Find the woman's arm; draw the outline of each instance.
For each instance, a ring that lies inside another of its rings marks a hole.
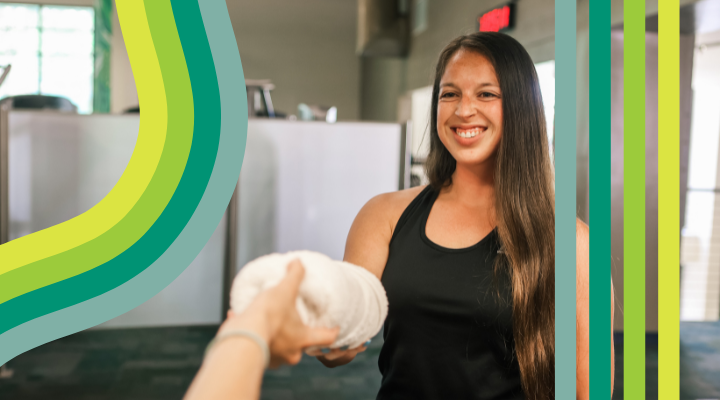
[[[577,243],[576,251],[577,257],[577,313],[576,354],[577,370],[576,387],[578,400],[585,400],[589,398],[589,227],[579,220],[577,222],[577,233],[576,237]],[[613,339],[614,297],[614,289],[611,282],[611,363],[611,396],[614,386],[614,343]]]
[[[589,397],[589,239],[589,231],[587,226],[581,221],[577,219],[576,230],[576,297],[577,301],[576,314],[577,323],[576,328],[576,366],[577,370],[576,381],[576,394],[578,400],[587,400]]]
[[[389,252],[389,243],[392,237],[394,227],[391,220],[393,197],[394,193],[374,197],[360,210],[350,229],[346,243],[344,258],[346,262],[363,267],[372,273],[379,279],[381,279]]]
[[[260,388],[265,367],[263,354],[260,347],[249,339],[241,337],[227,339],[217,344],[213,350],[204,361],[202,366],[187,392],[185,400],[220,399],[254,400],[260,398]]]
[[[407,190],[379,195],[370,200],[360,211],[354,221],[347,238],[344,260],[349,263],[363,267],[381,279],[389,254],[389,245],[396,224],[405,209],[424,187],[416,187]],[[318,352],[308,352],[309,355],[316,356],[325,366],[332,368],[346,364],[352,361],[357,354],[366,350],[366,346],[361,346],[355,349],[344,350],[334,349],[325,354]]]

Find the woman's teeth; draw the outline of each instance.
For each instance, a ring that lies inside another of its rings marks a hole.
[[[465,130],[457,128],[456,133],[460,136],[464,138],[470,138],[474,137],[480,133],[482,129],[478,128],[471,129]]]

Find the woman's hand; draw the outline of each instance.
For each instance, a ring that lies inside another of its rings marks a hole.
[[[366,343],[353,349],[327,349],[326,352],[319,350],[306,351],[306,354],[317,357],[317,359],[327,367],[332,368],[346,364],[353,360],[357,354],[365,351],[370,342],[369,339]]]
[[[228,319],[220,326],[219,334],[227,331],[241,329],[249,329],[259,334],[268,344],[271,355],[270,367],[275,368],[283,364],[295,365],[300,361],[303,350],[308,347],[317,346],[323,347],[332,344],[337,337],[338,329],[316,328],[307,327],[302,322],[296,308],[295,303],[300,285],[304,276],[304,269],[299,260],[294,260],[288,266],[287,275],[278,285],[259,294],[247,309],[241,315],[234,315],[232,311],[228,312]]]

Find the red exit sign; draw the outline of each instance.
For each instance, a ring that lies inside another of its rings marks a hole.
[[[485,13],[478,17],[479,27],[479,31],[483,31],[498,32],[508,30],[514,27],[514,19],[515,15],[514,4],[511,3],[506,5],[498,7]]]

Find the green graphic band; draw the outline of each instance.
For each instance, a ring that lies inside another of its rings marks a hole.
[[[624,396],[629,399],[645,399],[645,393],[645,4],[644,0],[624,2],[624,95],[623,99],[624,117],[624,264]]]
[[[225,5],[223,1],[204,1],[201,9],[197,3],[149,1],[145,4],[148,22],[165,80],[171,80],[182,75],[176,65],[170,64],[172,45],[158,43],[174,35],[182,45],[182,53],[176,50],[175,56],[184,53],[193,96],[173,99],[193,106],[194,116],[192,144],[181,178],[166,207],[143,236],[118,256],[86,272],[30,292],[0,304],[1,312],[11,317],[2,321],[0,343],[13,343],[13,346],[0,346],[0,363],[43,343],[98,324],[130,310],[153,296],[174,280],[190,263],[200,251],[211,235],[223,214],[237,181],[244,151],[247,126],[245,87],[237,48]],[[168,139],[182,128],[171,119],[182,109],[172,102],[168,92]],[[119,13],[123,27],[130,26],[137,17],[119,5]]]
[[[611,321],[611,137],[611,48],[610,23],[611,3],[607,1],[594,1],[589,4],[589,40],[590,44],[589,65],[589,222],[590,232],[589,255],[589,376],[590,398],[595,399],[611,399],[611,359],[612,353],[611,340],[612,336]]]
[[[576,381],[567,377],[574,377],[576,373],[576,187],[576,45],[577,38],[576,17],[576,2],[572,0],[557,0],[555,4],[556,22],[555,33],[556,65],[555,146],[555,172],[556,176],[555,235],[555,295],[555,394],[557,399],[571,399],[576,397]]]

